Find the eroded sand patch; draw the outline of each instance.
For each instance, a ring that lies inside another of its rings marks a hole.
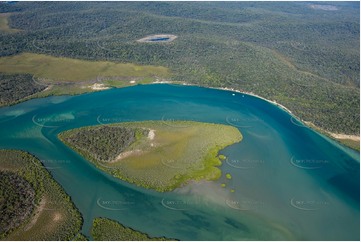
[[[54,213],[53,217],[53,221],[56,222],[61,220],[62,219],[62,215],[58,212],[57,212],[55,213]]]
[[[88,86],[93,90],[105,90],[110,88],[108,86],[107,88],[104,84],[100,83],[101,84],[97,83],[92,84],[94,85]]]

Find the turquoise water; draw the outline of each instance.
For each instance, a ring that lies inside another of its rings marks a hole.
[[[162,37],[164,38],[161,37],[159,38],[153,38],[149,39],[149,41],[156,42],[168,41],[170,38],[168,37]]]
[[[157,84],[115,89],[72,97],[64,96],[32,100],[15,106],[0,109],[0,148],[6,148],[26,150],[39,157],[58,182],[62,185],[84,217],[83,233],[88,236],[92,219],[99,216],[114,219],[125,225],[147,233],[152,236],[163,236],[185,240],[359,240],[359,183],[360,175],[359,154],[332,141],[305,127],[296,119],[273,104],[249,95],[198,87]],[[194,183],[172,192],[160,193],[140,188],[113,178],[99,170],[60,142],[56,137],[59,132],[81,126],[142,120],[162,120],[168,125],[173,120],[189,120],[227,124],[237,126],[243,135],[243,141],[220,152],[228,157],[221,167],[223,174],[229,172],[232,176],[231,181],[223,177],[218,181]],[[221,188],[220,183],[227,183],[226,188]]]

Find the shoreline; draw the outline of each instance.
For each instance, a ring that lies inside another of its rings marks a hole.
[[[305,121],[304,123],[309,127],[318,131],[326,134],[331,138],[338,140],[351,140],[356,142],[360,142],[360,136],[355,135],[351,135],[336,133],[330,132],[323,129],[315,125],[311,122]]]
[[[179,82],[163,81],[156,81],[151,83],[152,84],[169,84],[187,86],[194,86],[198,87],[214,89],[219,90],[234,92],[242,94],[245,94],[256,97],[263,100],[275,105],[283,109],[294,116],[291,110],[290,110],[281,104],[280,104],[275,101],[270,100],[258,95],[251,92],[242,91],[237,89],[225,87],[219,87],[203,86],[195,84],[187,83],[183,82]],[[302,120],[297,117],[295,116],[297,119]]]
[[[145,84],[143,85],[156,84],[165,84],[185,86],[192,86],[206,88],[214,89],[233,92],[249,95],[263,100],[278,107],[282,109],[303,123],[312,130],[325,134],[330,138],[338,142],[349,140],[355,142],[360,142],[360,135],[351,134],[335,133],[325,130],[315,125],[308,121],[303,120],[293,114],[291,110],[276,101],[267,99],[251,92],[242,91],[234,88],[222,87],[218,87],[204,86],[196,84],[177,81],[160,80],[158,79],[150,83]],[[10,107],[29,100],[38,98],[40,97],[33,97],[36,93],[22,99],[9,104],[1,105],[0,108]],[[69,95],[71,96],[100,91],[104,91],[112,88],[106,88],[97,90],[93,89],[89,92],[80,93],[74,94],[63,94],[65,95]],[[54,96],[58,95],[51,94],[43,97]],[[133,86],[137,83],[133,83],[129,86]],[[115,88],[124,88],[122,87],[112,87]],[[355,150],[355,149],[351,147],[346,145],[346,146],[351,148]]]
[[[278,103],[274,100],[270,100],[258,95],[251,92],[242,91],[232,88],[220,88],[210,87],[213,89],[223,90],[237,92],[237,93],[246,94],[250,96],[256,97],[263,100],[275,105],[281,108],[290,114],[291,114],[297,118],[298,120],[299,118],[294,115],[291,110],[290,110],[281,104]]]
[[[249,95],[263,100],[269,103],[277,106],[285,111],[291,115],[295,118],[299,120],[306,125],[306,126],[315,131],[318,132],[326,133],[330,138],[335,140],[338,141],[345,140],[349,140],[357,142],[360,142],[360,136],[355,135],[351,135],[339,133],[335,133],[328,131],[325,130],[315,125],[311,122],[302,120],[302,119],[294,115],[291,110],[290,110],[286,107],[284,105],[280,104],[274,100],[270,100],[258,95],[251,92],[242,91],[237,89],[225,87],[208,87],[195,84],[186,83],[182,82],[177,83],[169,81],[157,81],[150,84],[173,84],[185,86],[193,86],[213,89],[234,92]]]
[[[360,142],[360,136],[353,135],[349,135],[341,134],[333,133],[329,132],[330,135],[337,139],[346,139]]]

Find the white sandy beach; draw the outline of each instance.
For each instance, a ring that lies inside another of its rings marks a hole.
[[[291,110],[290,110],[281,104],[273,100],[269,100],[265,98],[251,92],[240,91],[240,90],[232,88],[220,87],[205,87],[220,90],[222,90],[234,92],[242,94],[245,94],[259,98],[275,105],[281,108],[293,116],[294,116],[294,115]],[[333,133],[328,131],[324,131],[326,132],[331,136],[336,139],[347,139],[360,142],[360,136],[354,135],[341,134]],[[305,121],[295,116],[298,119],[305,123],[310,128],[315,129],[311,126],[317,127],[310,122]],[[175,84],[188,86],[195,86],[204,87],[198,85],[185,83],[175,83]],[[165,83],[170,84],[174,84],[174,83],[175,82],[166,81],[162,82],[153,82],[154,84]],[[320,130],[322,128],[316,127]]]

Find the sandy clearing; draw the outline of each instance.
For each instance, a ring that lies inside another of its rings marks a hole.
[[[61,214],[57,212],[57,214],[56,212],[53,216],[53,221],[57,222],[58,221],[62,219],[62,215]]]
[[[36,223],[41,214],[44,209],[47,202],[47,200],[44,195],[42,198],[39,206],[36,206],[36,209],[35,214],[28,225],[24,228],[24,231],[27,231],[31,229]]]
[[[52,85],[50,85],[46,87],[43,91],[43,92],[48,91],[54,86]]]
[[[110,88],[108,86],[107,88],[104,84],[94,83],[93,85],[89,86],[87,86],[93,90],[105,90]]]
[[[155,136],[155,130],[150,129],[148,135],[148,139],[153,140]]]
[[[137,149],[138,150],[133,150],[120,153],[114,160],[108,162],[110,163],[114,163],[120,161],[125,158],[130,157],[128,156],[139,155],[143,153],[141,150]]]

